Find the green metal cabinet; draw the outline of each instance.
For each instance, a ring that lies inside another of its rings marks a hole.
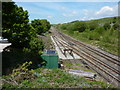
[[[44,54],[40,56],[42,57],[42,59],[46,61],[46,63],[45,67],[50,69],[57,68],[58,68],[58,55],[54,54],[56,55],[52,55]]]

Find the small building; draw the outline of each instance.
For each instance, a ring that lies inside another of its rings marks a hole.
[[[55,50],[45,50],[43,54],[41,55],[42,59],[46,62],[44,67],[51,69],[53,69],[54,67],[54,69],[57,68],[58,68],[58,56]]]

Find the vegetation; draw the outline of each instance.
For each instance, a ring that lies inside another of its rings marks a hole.
[[[14,2],[2,2],[2,9],[3,25],[2,29],[3,37],[8,39],[8,41],[12,43],[12,46],[5,48],[3,52],[2,53],[2,61],[3,59],[2,66],[3,71],[2,74],[3,74],[2,78],[0,78],[3,82],[2,84],[3,89],[14,88],[42,88],[72,88],[70,87],[75,88],[75,87],[82,88],[93,88],[91,87],[100,88],[108,88],[108,87],[112,88],[112,86],[103,82],[99,81],[94,81],[86,80],[85,78],[77,76],[74,76],[70,74],[65,71],[59,69],[55,69],[51,70],[51,69],[38,68],[38,63],[39,65],[42,61],[40,57],[41,53],[44,49],[44,45],[42,41],[38,38],[38,34],[40,35],[47,32],[50,28],[51,24],[50,26],[50,22],[44,19],[43,20],[37,19],[33,20],[30,24],[29,19],[28,11],[24,10],[23,9],[22,7],[18,7]],[[75,35],[79,35],[85,39],[92,40],[99,40],[97,41],[103,40],[105,43],[108,36],[109,35],[115,35],[115,40],[109,41],[109,43],[117,44],[116,43],[116,33],[119,24],[116,21],[117,18],[114,18],[113,22],[114,24],[112,28],[107,24],[103,26],[96,28],[94,25],[96,24],[92,24],[89,22],[85,22],[77,21],[60,25],[58,25],[58,29],[59,28],[64,32],[74,36]],[[105,34],[106,36],[99,38],[103,32],[108,32],[108,34]],[[98,22],[95,26],[99,26]],[[73,31],[74,35],[70,33]],[[109,40],[113,37],[111,36],[110,38],[109,36]],[[72,65],[68,65],[69,68]],[[90,33],[90,35],[87,34]]]
[[[34,70],[32,69],[27,68],[32,64],[31,60],[30,62],[26,62],[22,64],[23,65],[18,68],[13,70],[12,74],[8,75],[10,76],[5,76],[2,78],[3,82],[3,89],[12,88],[93,88],[91,87],[98,88],[116,88],[111,85],[100,81],[93,80],[93,81],[85,79],[85,78],[78,76],[70,74],[65,71],[58,69],[49,69],[39,68]]]
[[[30,23],[29,24],[28,12],[23,10],[23,8],[22,7],[18,7],[14,2],[3,2],[2,4],[3,14],[2,12],[3,22],[3,37],[8,39],[9,42],[11,42],[13,47],[20,48],[31,48],[32,46],[31,47],[31,42],[34,41],[39,42],[39,40],[35,39],[32,38],[37,38],[37,34],[41,34],[47,32],[50,28],[50,23],[46,20],[45,19],[43,20],[36,19],[34,20]]]
[[[43,20],[36,19],[32,21],[31,22],[32,27],[34,27],[34,28],[38,34],[41,34],[47,32],[50,28],[50,24],[47,20],[43,19]]]
[[[32,36],[30,34],[31,30],[29,25],[28,12],[23,10],[23,8],[22,7],[18,7],[14,2],[3,2],[2,5],[2,13],[3,23],[2,25],[3,37],[8,39],[10,43],[11,41],[12,45],[12,46],[21,48],[22,47],[27,47]]]
[[[60,24],[56,25],[57,28],[63,32],[75,38],[84,42],[91,43],[89,44],[95,45],[100,48],[112,53],[118,55],[118,48],[120,48],[120,46],[118,44],[119,28],[120,28],[118,19],[120,19],[120,17],[112,17],[110,18],[105,18],[96,20],[86,21],[75,21],[68,23]]]
[[[3,56],[3,74],[7,74],[11,72],[12,69],[16,67],[20,64],[26,61],[30,61],[29,60],[33,61],[34,66],[39,65],[37,64],[41,62],[40,54],[41,55],[44,48],[44,45],[42,41],[38,38],[38,34],[40,35],[46,32],[50,29],[50,25],[49,21],[45,20],[46,19],[42,20],[37,19],[37,20],[41,22],[33,22],[35,21],[34,19],[30,24],[29,19],[28,11],[23,9],[23,8],[16,5],[15,2],[2,2],[2,16],[3,20],[2,29],[2,35],[5,39],[6,37],[10,43],[12,43],[13,44],[9,47],[5,48],[2,54]],[[42,28],[39,28],[40,27]],[[5,66],[6,65],[8,66]]]

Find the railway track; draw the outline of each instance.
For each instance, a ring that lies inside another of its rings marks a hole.
[[[67,57],[67,55],[64,53],[64,49],[67,49],[67,47],[63,45],[63,43],[60,43],[56,37],[52,37],[54,40],[55,43],[55,42],[62,54],[63,54],[64,56]],[[71,64],[75,65],[76,64],[75,60],[73,59],[73,61],[69,60]],[[67,54],[72,55],[70,53]],[[73,58],[75,57],[73,56]],[[73,61],[74,61],[74,62]]]
[[[118,57],[110,54],[98,49],[91,46],[85,44],[79,41],[75,40],[72,38],[68,36],[63,34],[60,32],[55,31],[53,32],[56,37],[53,38],[57,41],[57,44],[59,44],[66,48],[74,49],[73,50],[73,52],[82,57],[85,62],[93,69],[98,73],[103,76],[103,78],[107,80],[110,83],[116,86],[119,86],[120,88],[119,84],[120,86],[120,77],[119,79],[120,73],[119,67],[120,65],[120,60],[118,60]]]
[[[105,58],[106,59],[110,59],[108,60],[118,65],[120,65],[120,63],[117,62],[120,62],[120,61],[117,56],[112,55],[108,54],[105,53],[108,53],[99,49],[95,49],[94,47],[90,46],[87,45],[79,41],[75,40],[70,37],[63,34],[59,32],[57,33],[61,34],[62,37],[60,38],[64,38],[63,37],[68,41],[72,42],[72,43],[80,45],[85,48],[95,53],[96,54],[101,56]]]

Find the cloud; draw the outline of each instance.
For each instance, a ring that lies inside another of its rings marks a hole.
[[[96,15],[101,16],[108,16],[117,15],[118,14],[118,10],[117,5],[113,7],[107,6],[102,7],[100,10],[95,13]]]
[[[112,8],[108,6],[106,6],[102,7],[98,12],[97,10],[96,15],[101,15],[99,16],[103,15],[101,16],[105,15],[109,15],[113,13],[110,12],[113,12],[113,8]]]
[[[83,9],[84,17],[81,17],[80,20],[89,20],[101,18],[108,17],[118,16],[118,5],[116,5],[112,7],[108,6],[104,6],[102,7],[97,11],[94,10],[93,12],[93,10]]]

